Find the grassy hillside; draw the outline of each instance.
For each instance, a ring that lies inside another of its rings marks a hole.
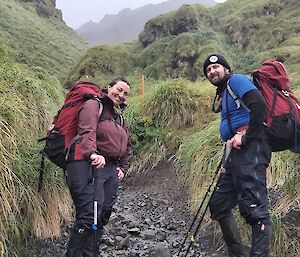
[[[15,57],[18,62],[24,63],[30,66],[39,66],[45,69],[51,74],[56,76],[61,80],[65,78],[73,65],[77,63],[87,48],[87,44],[71,29],[58,17],[54,15],[49,17],[45,17],[45,9],[38,9],[35,5],[39,6],[39,1],[1,0],[0,3],[0,41],[13,49]],[[55,11],[54,7],[49,6],[49,12]]]
[[[96,83],[99,83],[99,85],[103,85],[105,82],[109,82],[114,76],[127,75],[130,68],[133,64],[132,58],[129,52],[125,47],[117,45],[118,46],[99,46],[89,49],[79,62],[73,69],[70,73],[65,83],[65,86],[68,87],[76,80],[80,79],[87,79],[87,78]]]
[[[119,45],[129,52],[129,58],[133,59],[132,66],[125,66],[123,73],[128,73],[133,70],[141,72],[154,79],[162,79],[182,77],[194,80],[203,77],[202,64],[207,55],[213,52],[218,52],[224,54],[230,62],[234,71],[249,73],[259,66],[265,59],[275,58],[285,62],[290,74],[294,88],[298,87],[300,80],[298,73],[300,66],[299,60],[300,56],[299,41],[300,37],[299,22],[300,2],[295,0],[291,1],[279,0],[250,1],[242,0],[229,0],[225,3],[211,8],[206,8],[199,5],[186,5],[175,11],[155,18],[147,22],[144,30],[139,36],[139,41],[132,41],[131,46],[127,44]],[[79,77],[79,73],[74,70],[73,77]]]

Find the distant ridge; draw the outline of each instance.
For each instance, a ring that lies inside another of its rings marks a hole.
[[[179,8],[184,4],[201,4],[207,7],[212,7],[217,3],[213,0],[171,0],[158,4],[149,4],[133,10],[129,8],[124,9],[116,15],[106,15],[100,22],[96,23],[91,21],[81,26],[76,32],[89,43],[93,45],[102,44],[108,44],[124,42],[137,38],[139,33],[143,30],[145,24],[148,20],[157,16],[161,14],[173,11]]]

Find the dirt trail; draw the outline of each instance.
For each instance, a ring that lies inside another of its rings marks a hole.
[[[136,177],[130,176],[120,185],[119,197],[109,224],[105,228],[100,251],[100,257],[170,257],[176,256],[180,245],[185,236],[193,216],[189,213],[188,206],[188,189],[186,185],[179,183],[171,163],[163,163],[149,174]],[[69,227],[63,234],[62,238],[55,240],[44,240],[37,243],[36,249],[27,249],[22,257],[63,257],[66,249],[68,237]],[[212,242],[209,238],[211,233],[201,231],[201,243],[196,242],[196,247],[192,248],[188,256],[201,257],[220,257],[226,256],[223,252],[224,246],[218,252],[211,247]]]

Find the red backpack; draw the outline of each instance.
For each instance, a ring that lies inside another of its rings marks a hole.
[[[290,81],[285,67],[281,62],[274,60],[268,60],[263,63],[261,67],[254,71],[252,74],[253,81],[257,88],[261,91],[266,103],[266,120],[265,124],[267,128],[267,133],[272,150],[273,151],[280,151],[288,149],[295,152],[300,152],[300,109],[300,102],[292,91],[290,85]]]
[[[260,91],[266,103],[266,117],[265,124],[267,131],[268,140],[273,152],[282,151],[287,149],[300,154],[300,102],[290,88],[290,81],[285,67],[281,62],[274,60],[268,60],[263,63],[261,67],[255,70],[252,74],[253,81],[255,85]],[[242,100],[237,97],[228,83],[227,88],[230,95],[236,102],[238,107],[240,105],[249,110],[245,105]]]
[[[99,117],[100,117],[103,107],[100,100],[102,93],[101,89],[95,84],[88,82],[79,81],[75,83],[67,94],[64,103],[62,107],[54,118],[52,123],[49,128],[47,132],[47,136],[38,141],[46,141],[45,147],[42,151],[42,160],[40,169],[40,173],[39,190],[40,190],[43,177],[44,165],[44,156],[47,156],[49,160],[64,170],[66,169],[66,162],[70,148],[75,143],[78,138],[77,133],[77,122],[78,114],[84,102],[90,99],[96,99],[99,103]]]

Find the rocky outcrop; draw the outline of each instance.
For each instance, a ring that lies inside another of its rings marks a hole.
[[[178,11],[174,12],[167,16],[160,16],[148,21],[145,26],[144,31],[139,35],[139,39],[142,44],[146,47],[157,39],[174,35],[175,36],[181,33],[188,32],[201,32],[206,25],[211,25],[213,19],[208,13],[208,9],[200,5],[183,5]]]
[[[61,10],[56,9],[56,0],[20,0],[20,2],[24,2],[32,4],[35,8],[39,16],[46,18],[54,17],[59,19],[62,21],[63,21],[62,17],[62,13]]]

